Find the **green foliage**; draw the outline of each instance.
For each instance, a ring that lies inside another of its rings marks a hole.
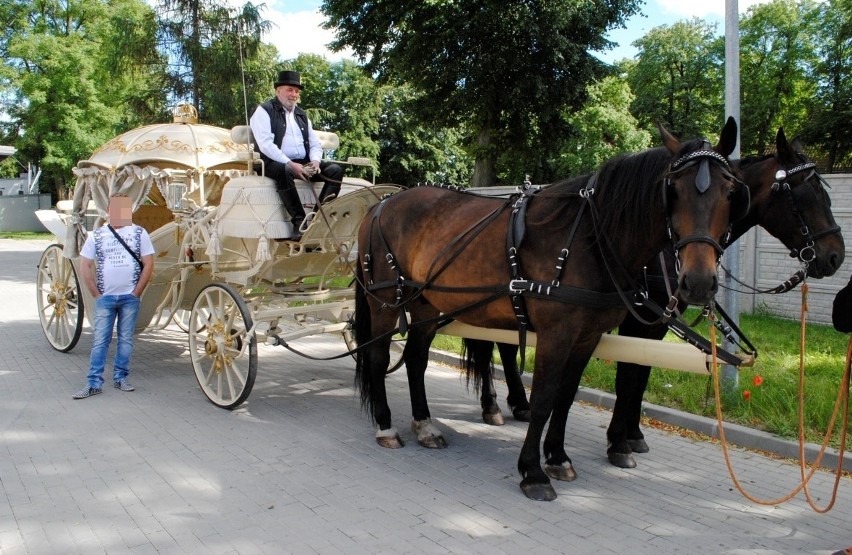
[[[636,120],[629,111],[630,105],[634,98],[626,82],[614,76],[610,76],[590,85],[587,92],[588,100],[585,106],[577,112],[567,110],[563,117],[571,131],[570,137],[563,142],[558,160],[554,165],[559,176],[575,175],[594,170],[608,159],[620,153],[641,150],[651,146],[651,136],[647,131],[638,128]]]
[[[629,66],[627,80],[636,97],[630,110],[644,128],[656,136],[656,125],[661,122],[671,131],[685,138],[714,136],[724,123],[724,72],[722,64],[723,42],[715,36],[716,25],[694,18],[655,28],[633,44],[640,50],[635,64]]]
[[[825,166],[831,171],[837,164],[844,168],[852,167],[852,161],[848,159],[852,153],[852,132],[847,123],[852,115],[852,3],[847,0],[822,3],[817,5],[817,48],[819,59],[812,69],[810,78],[817,88],[808,120],[801,127],[803,137],[809,145],[818,146],[820,158],[825,159]]]
[[[71,170],[77,161],[88,157],[92,150],[113,136],[123,123],[136,121],[126,110],[131,98],[139,98],[132,91],[138,84],[131,74],[125,75],[119,71],[124,66],[109,57],[116,53],[110,43],[138,23],[143,29],[152,12],[139,0],[83,1],[66,2],[13,0],[0,6],[0,18],[10,23],[0,41],[4,62],[2,73],[9,81],[7,92],[2,98],[7,117],[5,135],[12,138],[22,160],[37,163],[43,171],[42,188],[49,191],[55,188],[60,198],[73,178]]]
[[[800,323],[758,313],[741,315],[740,326],[757,347],[759,354],[753,367],[740,368],[736,391],[726,394],[721,383],[723,420],[758,429],[790,439],[798,438]],[[808,323],[805,344],[804,418],[806,440],[821,444],[832,416],[844,367],[848,335],[839,333],[829,326]],[[646,402],[712,418],[716,418],[714,386],[711,377],[679,371],[654,368],[644,398]],[[582,379],[582,386],[614,393],[615,363],[593,358],[587,366]],[[432,347],[454,353],[461,353],[461,339],[454,337],[437,335]],[[534,366],[535,349],[527,349],[525,366],[530,372]],[[838,447],[841,410],[835,427],[832,445]],[[498,351],[494,350],[495,363],[502,364]],[[697,313],[691,310],[686,319],[694,319]],[[708,337],[706,325],[702,325],[702,334]],[[665,341],[680,341],[667,335]]]
[[[194,105],[198,111],[200,120],[208,124],[228,127],[244,121],[243,115],[241,62],[261,54],[268,58],[269,50],[260,48],[262,34],[270,29],[270,23],[262,19],[261,12],[265,7],[246,3],[238,10],[231,9],[226,3],[213,0],[158,0],[160,49],[168,58],[168,87],[173,95],[174,104],[183,99]],[[269,70],[250,64],[255,73],[249,80],[259,83]]]
[[[750,7],[741,23],[740,56],[742,100],[742,151],[747,152],[763,152],[774,144],[774,139],[779,125],[789,129],[801,129],[809,118],[817,84],[808,77],[808,70],[815,62],[818,37],[823,33],[822,26],[815,21],[815,2],[795,0],[774,0],[768,3]]]
[[[740,368],[737,390],[725,395],[723,383],[722,407],[725,420],[760,429],[791,439],[798,436],[798,423],[800,323],[756,313],[741,315],[740,326],[758,349],[759,354],[753,367]],[[833,410],[844,365],[848,336],[837,332],[829,326],[808,324],[805,345],[805,432],[808,441],[821,443]],[[711,377],[671,370],[653,369],[645,397],[646,402],[674,408],[715,419],[715,397]],[[614,392],[614,364],[597,361],[587,367],[583,380],[584,385]]]
[[[525,172],[540,178],[546,173],[544,161],[554,152],[561,110],[566,106],[580,106],[588,82],[603,71],[601,63],[588,52],[606,47],[604,33],[638,11],[637,0],[530,2],[518,0],[431,0],[381,0],[367,4],[353,0],[324,0],[322,10],[338,33],[332,48],[351,47],[367,69],[383,83],[408,83],[423,94],[415,105],[422,119],[437,127],[455,127],[464,122],[470,131],[468,144],[477,159],[473,185],[492,185],[498,176],[495,161],[501,151],[515,152],[516,159],[501,172],[510,180],[522,179]]]
[[[301,71],[304,85],[300,102],[309,113],[316,129],[324,129],[338,133],[341,143],[340,149],[333,156],[344,161],[350,155],[378,159],[379,145],[376,139],[381,108],[379,93],[375,82],[354,62],[345,60],[331,64],[320,56],[302,54],[291,63],[292,68]]]
[[[436,182],[462,186],[468,182],[473,161],[462,147],[462,133],[457,129],[418,124],[412,104],[416,103],[420,95],[408,86],[382,86],[383,105],[378,137],[382,150],[379,158],[382,181],[406,185],[425,182]]]

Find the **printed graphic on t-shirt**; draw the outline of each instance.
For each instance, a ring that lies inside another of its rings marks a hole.
[[[82,250],[80,255],[96,260],[96,270],[95,277],[98,290],[105,295],[118,295],[131,293],[138,282],[141,272],[141,266],[118,240],[106,225],[92,232]],[[120,228],[116,230],[124,241],[140,259],[144,256],[153,253],[153,247],[147,234],[143,228],[135,225]]]

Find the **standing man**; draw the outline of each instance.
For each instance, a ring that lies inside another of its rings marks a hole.
[[[129,366],[133,348],[133,336],[140,305],[140,298],[151,278],[154,262],[154,249],[147,231],[143,228],[132,223],[132,212],[131,199],[123,195],[112,195],[110,199],[108,211],[110,223],[90,232],[81,251],[81,271],[83,282],[95,299],[93,327],[93,338],[87,386],[74,395],[73,399],[82,399],[102,393],[103,376],[108,350],[117,320],[117,344],[115,352],[113,375],[114,387],[127,392],[135,389],[127,380],[130,370]]]
[[[325,181],[318,199],[320,204],[338,194],[343,176],[343,170],[338,164],[322,161],[323,152],[318,138],[306,113],[297,105],[302,87],[299,71],[281,71],[274,84],[276,96],[258,107],[251,118],[250,125],[255,141],[255,148],[259,151],[265,166],[265,174],[274,179],[282,203],[289,214],[294,228],[292,239],[298,241],[301,237],[300,227],[306,215],[294,183],[295,177],[307,181]]]

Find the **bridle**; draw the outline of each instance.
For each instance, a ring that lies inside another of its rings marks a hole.
[[[672,177],[699,163],[699,168],[695,178],[695,185],[700,193],[706,192],[710,185],[709,162],[713,161],[720,165],[724,176],[736,183],[744,193],[745,199],[737,199],[731,202],[746,203],[744,210],[741,206],[735,212],[744,212],[748,210],[748,189],[739,178],[735,176],[726,157],[709,148],[709,143],[705,142],[705,148],[686,154],[671,164],[664,177],[663,191],[666,211],[666,222],[668,237],[672,241],[677,271],[680,272],[680,263],[679,252],[682,247],[692,242],[704,242],[713,246],[717,254],[717,265],[724,250],[722,244],[726,244],[731,232],[731,222],[721,242],[708,235],[700,234],[693,234],[679,239],[673,229],[668,197],[673,189]],[[739,217],[731,217],[730,221],[735,221]]]
[[[798,249],[793,247],[790,252],[790,257],[798,258],[805,268],[816,258],[815,244],[818,239],[842,231],[839,226],[830,227],[817,233],[813,233],[805,221],[803,215],[798,207],[797,197],[801,200],[806,194],[814,195],[813,189],[806,184],[814,175],[822,186],[830,187],[816,170],[816,164],[812,162],[806,162],[787,170],[780,168],[775,175],[775,181],[771,187],[771,191],[783,193],[787,199],[792,212],[798,223],[801,234],[804,238],[804,246]],[[808,170],[812,172],[805,177],[800,186],[793,188],[789,182],[789,178],[794,175]]]

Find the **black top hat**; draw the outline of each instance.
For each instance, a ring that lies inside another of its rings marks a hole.
[[[302,86],[300,78],[300,73],[295,71],[280,71],[277,79],[274,84],[274,87],[277,88],[284,85],[288,85],[296,87],[301,90]]]

